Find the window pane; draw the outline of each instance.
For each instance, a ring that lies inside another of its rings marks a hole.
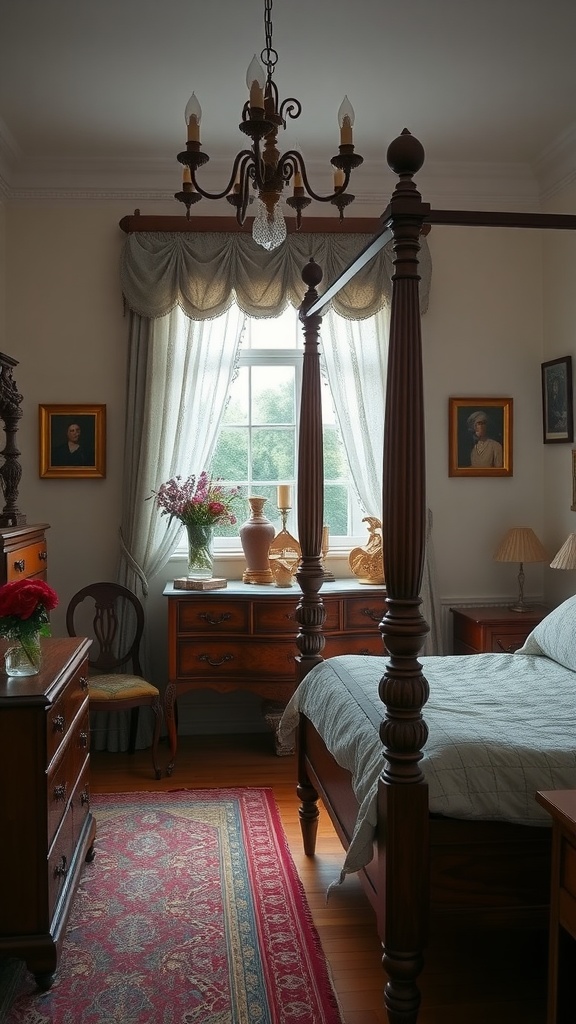
[[[249,475],[248,432],[246,428],[233,428],[223,427],[220,434],[211,466],[211,476],[220,478],[227,483],[238,481],[242,482],[247,480]]]
[[[292,424],[295,420],[295,399],[294,388],[295,374],[294,367],[286,366],[268,366],[252,366],[252,422],[256,424],[277,423],[285,423]]]
[[[255,428],[252,432],[252,478],[255,483],[262,481],[275,482],[279,480],[293,480],[295,469],[294,457],[295,443],[295,432],[293,428],[281,429],[269,428]]]
[[[331,536],[346,536],[348,533],[348,491],[345,485],[331,485],[329,484],[325,486],[324,502],[324,522],[329,528]]]

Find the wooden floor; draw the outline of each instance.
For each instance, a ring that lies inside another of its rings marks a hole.
[[[142,751],[131,757],[127,754],[93,753],[91,789],[94,793],[236,786],[265,786],[273,789],[295,864],[305,887],[309,905],[327,957],[346,1024],[383,1024],[386,1020],[383,999],[384,976],[374,916],[357,878],[353,875],[326,900],[327,886],[338,877],[343,851],[325,812],[321,815],[316,858],[307,858],[302,854],[295,782],[295,757],[276,757],[270,735],[259,734],[251,736],[180,737],[175,771],[171,777],[154,780],[149,751]],[[426,965],[421,979],[422,999],[418,1024],[545,1024],[545,987],[546,936],[528,934],[512,939],[508,934],[447,937],[426,952]],[[162,756],[168,761],[167,749],[162,747]]]

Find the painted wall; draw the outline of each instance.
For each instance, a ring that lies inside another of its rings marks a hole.
[[[493,562],[492,553],[505,531],[513,525],[531,525],[553,553],[571,527],[571,514],[552,513],[549,494],[564,508],[571,495],[569,472],[570,446],[543,446],[541,428],[540,361],[568,351],[574,319],[568,269],[565,273],[567,289],[552,294],[551,278],[542,263],[553,258],[538,232],[434,227],[428,238],[434,264],[430,308],[423,321],[428,462],[428,502],[434,514],[434,539],[441,598],[446,601],[504,600],[516,594],[516,567]],[[60,607],[53,615],[54,633],[64,632],[64,609],[72,593],[90,580],[115,577],[119,550],[125,372],[128,325],[123,313],[117,268],[124,237],[117,224],[131,209],[125,204],[100,200],[89,204],[35,202],[13,204],[5,209],[5,224],[0,218],[0,261],[4,236],[7,256],[5,272],[6,315],[4,350],[20,361],[14,377],[26,401],[18,438],[23,468],[19,505],[30,523],[49,522],[50,581],[60,595]],[[503,479],[448,478],[448,396],[511,396],[514,401],[514,475]],[[103,403],[107,408],[107,475],[105,480],[43,480],[38,476],[38,405],[66,402]],[[184,564],[172,562],[152,584],[147,609],[155,679],[162,684],[166,674],[166,610],[162,592],[165,582],[184,571]],[[526,567],[526,596],[536,598],[559,589],[548,580],[553,571],[539,565]],[[241,575],[241,559],[215,568],[229,577]],[[172,204],[142,211],[175,213]],[[221,711],[211,710],[213,727],[220,726]],[[340,576],[344,560],[335,569]]]
[[[568,231],[551,231],[545,233],[543,246],[544,256],[543,361],[571,355],[573,363],[573,373],[576,373],[576,289],[574,284],[576,263],[576,233]],[[544,457],[542,490],[545,496],[546,541],[554,555],[568,535],[576,530],[576,512],[573,508],[572,452],[576,444],[543,444]],[[547,595],[549,602],[555,605],[576,592],[576,577],[575,572],[549,569],[547,573]],[[547,203],[547,212],[572,213],[576,210],[576,183]]]

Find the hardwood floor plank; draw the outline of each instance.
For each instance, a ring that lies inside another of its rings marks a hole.
[[[327,887],[338,878],[343,859],[342,848],[325,812],[320,817],[316,857],[310,859],[303,854],[296,791],[296,757],[277,757],[269,734],[254,735],[180,737],[176,768],[172,777],[155,781],[150,764],[150,751],[139,751],[134,756],[98,752],[92,756],[92,792],[162,791],[191,788],[224,788],[232,786],[272,787],[289,847],[309,902],[311,913],[331,969],[334,986],[347,1024],[387,1024],[383,998],[385,977],[381,961],[382,952],[373,914],[358,878],[350,876],[326,898]],[[421,978],[422,998],[418,1024],[545,1024],[545,936],[468,935],[437,937],[426,955],[426,965]],[[168,749],[161,747],[161,763],[168,762]]]

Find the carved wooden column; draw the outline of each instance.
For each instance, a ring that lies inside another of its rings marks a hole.
[[[383,491],[383,540],[388,608],[380,627],[390,657],[378,691],[387,709],[379,732],[384,746],[384,764],[378,785],[379,819],[390,823],[384,854],[380,859],[382,875],[379,884],[385,900],[381,930],[384,952],[383,962],[389,979],[385,987],[385,1001],[390,1024],[416,1024],[420,999],[417,978],[422,968],[428,921],[429,883],[428,790],[419,764],[428,733],[421,710],[428,698],[428,686],[417,657],[429,629],[420,612],[420,590],[424,563],[426,510],[425,502],[424,431],[418,260],[419,239],[428,204],[424,204],[412,178],[424,162],[422,145],[406,131],[388,147],[388,164],[400,178],[383,219],[393,232],[394,264],[385,423]]]
[[[0,518],[0,527],[12,527],[26,524],[26,517],[17,507],[18,490],[22,472],[19,460],[20,453],[15,443],[15,436],[18,429],[18,422],[22,415],[21,403],[24,398],[18,392],[12,373],[13,367],[18,366],[18,361],[0,352],[0,416],[3,421],[6,435],[6,444],[0,455],[5,459],[0,469],[0,484],[4,495],[5,503]]]

